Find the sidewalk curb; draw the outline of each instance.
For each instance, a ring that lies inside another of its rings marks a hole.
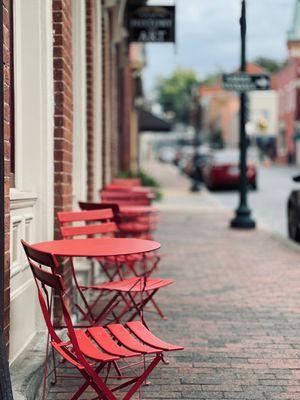
[[[286,246],[292,250],[293,250],[300,253],[300,244],[298,244],[290,239],[283,236],[278,233],[273,232],[265,230],[266,229],[260,229],[260,231],[263,231],[268,232],[271,238],[274,239],[281,244]]]
[[[40,393],[43,374],[43,366],[45,358],[45,350],[46,336],[45,332],[38,332],[33,339],[25,352],[23,352],[11,366],[10,368],[12,380],[13,390],[15,400],[36,400],[40,398]]]

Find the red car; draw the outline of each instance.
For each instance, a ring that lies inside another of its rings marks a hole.
[[[239,152],[236,150],[221,150],[215,152],[211,155],[209,160],[204,168],[203,173],[204,181],[208,189],[212,190],[219,188],[237,188],[239,185],[240,172],[239,165]],[[248,162],[247,169],[248,180],[249,184],[252,189],[256,190],[257,186],[257,172],[255,164],[251,162]]]

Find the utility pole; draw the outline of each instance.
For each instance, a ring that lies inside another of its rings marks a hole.
[[[201,144],[201,106],[199,100],[198,87],[193,88],[193,123],[195,132],[194,137],[194,149],[193,162],[194,174],[191,189],[192,192],[196,192],[200,191],[201,187],[201,183],[202,179],[201,174],[199,162],[199,147]]]
[[[247,173],[247,147],[246,124],[246,107],[247,95],[245,91],[240,94],[240,188],[239,186],[240,194],[240,203],[235,216],[231,223],[231,228],[254,229],[256,225],[251,216],[251,211],[248,206],[247,201],[248,182]],[[241,31],[241,64],[240,73],[246,73],[247,68],[246,61],[246,34],[247,30],[246,9],[246,0],[242,0],[242,9],[240,21]]]

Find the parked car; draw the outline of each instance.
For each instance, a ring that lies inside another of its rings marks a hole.
[[[297,242],[300,242],[300,190],[293,190],[290,195],[288,199],[287,209],[288,221],[288,234],[289,238]],[[300,175],[293,177],[294,182],[300,183]]]
[[[237,188],[239,185],[240,177],[239,158],[239,154],[238,150],[222,150],[213,152],[203,169],[203,177],[207,188],[211,190],[221,188]],[[247,169],[247,173],[249,185],[252,189],[257,190],[257,172],[255,164],[248,160]]]

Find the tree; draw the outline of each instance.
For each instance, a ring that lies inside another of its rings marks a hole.
[[[162,77],[158,77],[156,86],[157,96],[157,100],[160,104],[165,112],[174,114],[174,121],[186,124],[190,123],[190,115],[193,105],[193,90],[198,87],[200,83],[198,79],[195,71],[189,69],[177,68],[170,77],[166,78]]]
[[[284,61],[280,61],[273,59],[265,57],[259,57],[254,60],[254,63],[263,68],[268,72],[271,74],[273,74],[277,72],[284,66],[286,62]]]

